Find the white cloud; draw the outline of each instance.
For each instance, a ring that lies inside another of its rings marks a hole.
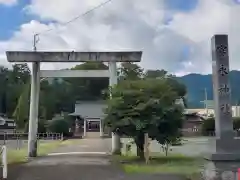
[[[20,30],[16,32],[12,38],[4,42],[0,42],[0,55],[7,49],[9,50],[32,49],[32,38],[34,33],[43,31],[50,28],[55,30],[40,35],[40,41],[38,44],[38,50],[113,50],[144,50],[142,65],[146,68],[159,69],[163,68],[168,70],[177,74],[182,74],[191,72],[198,73],[211,73],[211,59],[210,38],[217,33],[229,33],[231,65],[236,69],[240,69],[240,64],[237,60],[240,54],[239,46],[240,42],[239,32],[240,26],[236,18],[240,16],[240,11],[235,10],[226,4],[227,0],[200,0],[196,9],[189,12],[181,12],[177,11],[173,12],[164,8],[163,0],[152,0],[148,1],[142,0],[115,0],[85,17],[63,27],[62,23],[87,10],[104,1],[102,0],[82,0],[80,4],[78,0],[32,0],[31,4],[25,8],[26,12],[37,15],[43,20],[53,20],[57,23],[44,24],[37,21],[32,21],[21,26]],[[65,68],[67,64],[44,64],[44,68],[52,68],[56,69],[61,68]],[[170,14],[174,20],[168,25],[163,24],[165,16]],[[189,46],[189,56],[184,55],[183,50]]]
[[[9,6],[17,4],[17,1],[19,0],[0,0],[0,6],[2,4],[8,6]]]

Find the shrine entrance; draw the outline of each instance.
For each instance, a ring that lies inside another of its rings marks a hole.
[[[20,63],[18,62],[32,63],[31,89],[30,107],[29,120],[28,148],[28,157],[37,157],[37,133],[39,101],[40,81],[40,77],[45,77],[43,78],[52,77],[109,77],[109,85],[113,86],[117,84],[117,62],[140,62],[142,57],[142,51],[120,52],[73,52],[75,51],[67,52],[48,52],[26,51],[6,51],[7,61],[11,62]],[[71,70],[56,70],[40,71],[40,63],[49,62],[53,63],[56,62],[90,62],[88,61],[108,62],[109,70],[104,71],[100,70],[85,71]],[[120,151],[120,137],[116,134],[112,132],[112,152],[114,153]]]
[[[87,127],[86,131],[89,132],[100,132],[100,123],[101,125],[100,121],[102,120],[98,119],[88,119],[87,122]]]

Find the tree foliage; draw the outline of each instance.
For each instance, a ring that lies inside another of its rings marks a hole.
[[[55,133],[60,133],[64,135],[65,136],[69,136],[70,131],[69,133],[70,124],[67,120],[63,119],[57,119],[55,120],[49,121],[48,124],[48,132]]]
[[[138,155],[143,158],[144,133],[148,133],[150,138],[155,139],[161,144],[168,144],[180,137],[180,129],[182,125],[182,107],[175,104],[175,100],[179,98],[178,92],[174,91],[172,87],[168,82],[166,78],[160,79],[148,79],[130,80],[124,81],[120,83],[115,87],[111,89],[112,97],[108,102],[108,106],[105,112],[106,113],[106,117],[105,121],[106,125],[110,127],[112,131],[121,134],[132,137],[134,140],[138,148]]]
[[[202,127],[202,131],[203,135],[208,135],[213,133],[214,131],[215,133],[215,119],[216,118],[213,117],[209,118],[203,121]],[[232,117],[233,125],[233,129],[235,130],[239,130],[240,128],[240,117]]]
[[[55,114],[59,114],[62,112],[74,112],[74,105],[77,100],[94,100],[102,98],[102,91],[107,88],[109,82],[108,78],[95,78],[69,78],[59,79],[61,78],[47,79],[41,81],[40,91],[39,106],[39,118],[48,120],[53,118]],[[30,79],[29,70],[23,71],[24,67],[19,68],[15,66],[14,75],[10,75],[15,79],[18,79],[22,81],[20,85],[16,84],[12,84],[13,80],[8,82],[8,86],[12,86],[16,92],[18,97],[15,98],[15,103],[8,110],[9,116],[13,116],[15,118],[19,128],[22,128],[28,120],[29,113],[30,93]],[[106,70],[108,67],[102,63],[98,62],[88,62],[83,64],[75,66],[72,70],[92,70],[97,69]],[[13,73],[12,71],[3,69],[9,73]],[[15,97],[13,94],[8,97]],[[8,100],[5,104],[9,104]]]
[[[13,118],[14,116],[18,128],[23,128],[28,120],[29,108],[29,97],[30,89],[30,85],[31,84],[27,83],[24,88],[22,93],[19,98],[14,112],[13,114]]]
[[[121,65],[119,69],[119,79],[120,81],[125,80],[134,80],[141,79],[143,77],[144,73],[144,72],[143,68],[142,68],[136,64],[129,62],[123,62],[125,63],[121,63]]]
[[[120,64],[119,71],[119,86],[114,90],[115,98],[108,102],[114,106],[109,106],[109,112],[117,111],[118,108],[122,108],[117,115],[110,113],[108,117],[122,118],[121,127],[123,127],[122,124],[131,122],[131,124],[126,124],[126,129],[120,128],[122,132],[127,135],[134,135],[135,140],[138,144],[142,144],[143,132],[148,131],[152,138],[158,139],[162,143],[171,140],[170,136],[166,134],[165,130],[160,129],[163,127],[172,128],[169,123],[178,122],[174,128],[180,127],[181,111],[171,104],[175,99],[185,95],[186,90],[184,86],[177,81],[174,76],[170,75],[164,70],[150,70],[145,72],[143,68],[133,63],[126,62]],[[103,94],[103,90],[108,90],[109,78],[99,78],[49,78],[41,81],[39,109],[39,119],[44,120],[48,120],[53,118],[55,114],[59,114],[62,112],[74,112],[74,105],[77,100],[90,100],[109,99],[108,94]],[[0,81],[1,85],[0,92],[1,101],[3,105],[1,109],[6,109],[7,116],[13,116],[16,120],[18,127],[21,128],[28,125],[30,90],[30,71],[27,64],[15,64],[11,70],[3,67],[0,68]],[[71,68],[74,70],[107,70],[108,66],[100,62],[87,62]],[[161,135],[155,136],[159,129],[162,131]],[[173,116],[177,114],[180,114],[178,120]],[[172,121],[165,122],[165,118],[169,120],[170,116]],[[169,132],[179,132],[170,129]],[[150,114],[151,110],[156,113]],[[166,140],[167,136],[170,140]],[[114,125],[113,127],[119,127]]]

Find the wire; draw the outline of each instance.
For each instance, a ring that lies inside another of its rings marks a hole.
[[[79,19],[80,18],[81,18],[96,10],[97,9],[102,7],[107,4],[111,2],[113,0],[108,0],[104,2],[85,12],[81,14],[66,22],[62,24],[61,25],[65,26]],[[36,33],[37,37],[38,36],[42,34],[46,33],[55,29],[56,28],[50,28],[50,29],[43,31],[39,33]]]

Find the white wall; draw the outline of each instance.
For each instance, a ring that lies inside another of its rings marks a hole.
[[[232,116],[235,117],[240,117],[240,106],[232,106]]]

